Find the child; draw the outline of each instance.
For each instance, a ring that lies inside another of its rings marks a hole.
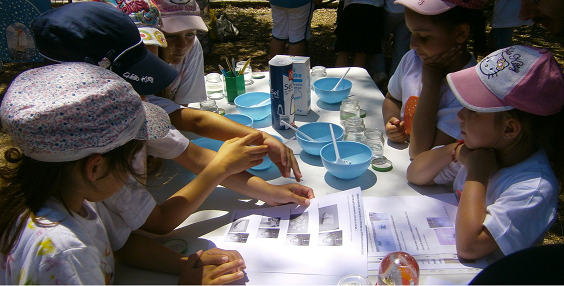
[[[381,38],[383,34],[384,12],[384,0],[345,0],[342,12],[335,30],[336,37],[335,50],[337,52],[336,67],[349,67],[349,57],[352,57],[352,66],[366,68],[368,57],[382,52]]]
[[[138,48],[136,43],[141,42],[137,28],[128,16],[119,10],[107,4],[94,2],[70,3],[41,15],[31,24],[39,51],[48,58],[60,61],[92,59],[88,62],[99,62],[110,51],[122,57],[117,58],[111,57],[107,60],[111,65],[118,64],[121,69],[126,71],[119,74],[128,79],[124,75],[132,65],[142,72],[149,73],[156,81],[161,80],[160,73],[144,60],[154,56],[143,49],[146,54],[128,54]],[[283,203],[294,202],[305,205],[308,199],[313,197],[312,189],[298,184],[272,185],[246,171],[230,177],[220,183],[228,188],[275,205]],[[254,145],[267,144],[264,134],[258,135],[256,130],[229,120],[217,114],[185,108],[181,108],[179,116],[182,128],[190,124],[190,128],[185,128],[200,135],[223,140],[255,134]],[[177,130],[162,139],[147,142],[147,153],[159,158],[172,159],[194,173],[199,174],[213,158],[215,152],[192,144],[181,134]],[[179,207],[179,212],[168,211],[166,216],[156,220],[146,220],[153,207],[164,209],[166,204],[175,204],[167,201],[158,207],[148,192],[145,201],[138,195],[131,198],[135,203],[124,203],[125,196],[119,196],[120,201],[111,204],[122,207],[128,205],[143,206],[144,211],[132,217],[138,222],[131,225],[131,229],[136,229],[145,223],[143,230],[155,233],[168,233],[181,223],[200,204],[190,204],[190,207]],[[280,148],[276,145],[271,148],[269,144],[270,151],[281,151],[276,161],[282,170],[295,165],[295,158],[288,156],[291,150],[284,145]],[[218,184],[205,186],[205,191],[201,191],[202,187],[194,188],[194,183],[181,190],[184,196],[199,194],[205,197]],[[148,84],[144,91],[148,93],[156,93],[158,87]],[[286,166],[282,166],[280,157],[291,159]],[[157,57],[157,64],[164,64],[166,69],[172,69]],[[161,214],[162,211],[155,210],[153,214]]]
[[[20,149],[10,148],[3,154],[9,164],[0,168],[0,176],[5,182],[0,189],[0,238],[2,266],[0,272],[2,284],[110,284],[114,274],[114,261],[108,236],[100,214],[100,202],[115,194],[133,176],[139,177],[132,165],[135,156],[143,146],[143,140],[161,138],[167,134],[170,124],[165,112],[158,107],[142,101],[130,85],[114,73],[100,67],[85,63],[64,63],[29,70],[19,75],[7,90],[0,109],[2,125]],[[195,263],[201,251],[187,261],[169,251],[161,252],[161,258],[167,257],[167,263],[185,271],[183,283],[224,283],[240,279],[244,274],[238,270],[244,265],[240,259],[217,266],[208,265],[201,269]],[[227,141],[207,170],[212,177],[223,177],[216,170],[244,170],[249,166],[246,156],[233,154],[252,152],[252,148],[244,144],[245,139]],[[141,264],[154,261],[137,261]]]
[[[556,218],[558,197],[564,177],[563,170],[564,158],[561,150],[562,132],[556,132],[564,123],[564,82],[562,71],[554,58],[545,50],[524,46],[513,46],[491,53],[474,68],[470,68],[447,75],[448,83],[464,107],[458,114],[464,142],[450,144],[422,153],[413,160],[408,169],[408,181],[417,184],[453,184],[453,189],[461,193],[456,220],[456,245],[459,258],[476,259],[500,249],[505,255],[533,246],[542,240],[543,233],[548,230]]]
[[[163,22],[161,28],[163,30],[168,46],[166,47],[160,47],[158,53],[161,58],[179,72],[179,75],[172,84],[159,94],[163,97],[170,99],[176,103],[184,105],[191,103],[203,101],[207,98],[205,87],[204,72],[203,62],[204,62],[203,50],[199,41],[196,35],[198,31],[208,31],[207,27],[200,15],[200,10],[196,1],[154,0],[160,10]]]
[[[273,26],[272,29],[272,39],[270,45],[270,57],[283,54],[298,56],[306,56],[308,53],[308,42],[311,36],[311,21],[313,16],[313,12],[316,4],[320,4],[323,0],[270,0],[271,13]]]
[[[481,10],[467,8],[474,0],[460,3],[466,6],[459,6],[443,0],[429,0],[425,1],[411,0],[397,0],[396,3],[405,5],[406,9],[404,13],[406,24],[412,34],[410,45],[412,49],[404,56],[389,83],[388,90],[382,109],[387,137],[394,142],[401,142],[410,141],[409,153],[412,159],[422,151],[429,150],[434,146],[455,142],[460,133],[456,119],[456,114],[462,107],[455,98],[445,81],[445,76],[448,72],[452,72],[475,65],[476,60],[467,49],[467,44],[471,31],[471,24],[476,13],[481,13]]]

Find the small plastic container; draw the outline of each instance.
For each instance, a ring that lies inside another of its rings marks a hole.
[[[364,121],[362,118],[358,117],[350,117],[345,120],[345,134],[344,141],[352,141],[362,143],[364,140],[364,132],[365,128]]]
[[[205,76],[206,93],[208,98],[213,100],[217,100],[221,99],[225,97],[224,84],[222,80],[222,76],[218,73],[210,73]]]
[[[326,68],[323,66],[315,66],[311,68],[310,81],[311,89],[314,90],[314,85],[313,85],[315,81],[321,78],[327,77]]]
[[[209,111],[220,114],[219,113],[219,108],[216,103],[215,100],[211,99],[210,99],[200,102],[200,109],[205,111]]]
[[[351,95],[343,100],[341,103],[340,108],[340,123],[343,127],[344,126],[345,120],[350,117],[360,117],[360,107],[357,100]]]

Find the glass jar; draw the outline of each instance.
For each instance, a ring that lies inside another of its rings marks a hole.
[[[215,113],[219,113],[219,109],[214,99],[209,99],[200,102],[200,109],[204,111],[210,111]]]
[[[350,117],[360,117],[360,107],[357,100],[353,96],[349,96],[342,101],[340,107],[340,123],[343,127],[346,119]]]
[[[210,73],[205,76],[205,82],[207,97],[210,99],[214,100],[218,100],[224,98],[225,94],[224,89],[224,85],[222,81],[222,76],[218,73]]]
[[[314,82],[319,79],[322,78],[327,77],[326,68],[323,66],[315,66],[311,68],[310,81],[311,89],[314,90]]]
[[[350,117],[345,120],[345,131],[344,140],[347,141],[363,142],[364,140],[364,133],[365,127],[363,119],[359,117]]]
[[[370,147],[372,149],[373,153],[373,158],[382,158],[384,155],[384,142],[383,131],[378,128],[366,128],[364,132],[364,139],[363,143]]]

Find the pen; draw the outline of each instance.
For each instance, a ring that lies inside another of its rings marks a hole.
[[[219,68],[221,72],[225,77],[229,77],[229,76],[224,68],[220,65],[218,65]]]
[[[245,63],[242,68],[239,72],[244,73],[245,70],[249,63],[251,59],[250,57]]]

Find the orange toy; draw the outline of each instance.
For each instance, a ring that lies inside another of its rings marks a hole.
[[[405,129],[407,134],[410,135],[411,133],[411,129],[414,116],[419,98],[420,97],[414,96],[412,96],[408,98],[408,99],[405,106],[403,120],[405,123]]]

